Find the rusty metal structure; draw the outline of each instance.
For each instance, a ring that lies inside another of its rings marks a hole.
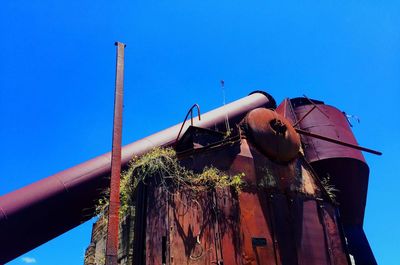
[[[106,265],[118,265],[118,242],[120,198],[120,186],[121,164],[121,154],[122,132],[123,95],[124,65],[124,50],[126,45],[116,41],[117,51],[116,74],[115,86],[114,117],[111,160],[111,172],[110,189],[107,231],[106,254]]]
[[[192,119],[190,124],[182,123],[123,147],[122,152],[122,165],[127,165],[132,156],[144,154],[155,147],[174,147],[181,165],[195,171],[200,171],[206,167],[213,166],[232,175],[241,173],[246,184],[239,193],[227,187],[200,194],[196,200],[191,200],[184,191],[172,195],[159,187],[155,181],[139,185],[135,195],[135,210],[132,243],[129,247],[133,250],[133,264],[328,264],[377,264],[362,228],[365,209],[369,170],[361,151],[376,151],[359,147],[344,114],[337,109],[322,102],[304,97],[284,100],[278,107],[272,96],[264,92],[257,91],[241,99],[217,109],[201,115],[201,120]],[[78,225],[93,216],[93,208],[102,190],[108,186],[110,170],[110,152],[1,197],[0,208],[0,263],[4,263]],[[328,177],[339,191],[335,201],[322,181]],[[226,132],[226,116],[231,130]]]

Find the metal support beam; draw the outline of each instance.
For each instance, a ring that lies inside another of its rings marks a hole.
[[[316,105],[314,105],[311,109],[307,111],[307,113],[303,115],[300,119],[293,124],[293,127],[296,127],[302,120],[303,122],[303,119],[307,117],[316,107]]]
[[[123,97],[124,64],[124,49],[126,45],[116,41],[117,51],[116,73],[115,86],[114,113],[113,135],[112,142],[112,150],[111,173],[110,193],[107,230],[106,251],[106,265],[118,265],[118,251],[119,219],[120,195],[120,182],[121,160],[122,123]]]
[[[360,146],[348,143],[332,138],[309,132],[301,129],[295,128],[296,132],[300,134],[326,141],[337,144],[341,145],[355,149],[371,153],[377,155],[382,155],[382,153],[378,151],[370,149]]]
[[[318,107],[316,103],[315,103],[309,98],[305,95],[303,95],[308,101],[320,111],[323,115],[329,119],[329,116],[322,110]]]

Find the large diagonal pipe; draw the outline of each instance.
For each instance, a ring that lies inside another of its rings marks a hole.
[[[10,193],[0,197],[0,264],[5,263],[75,227],[94,216],[93,209],[102,192],[109,184],[109,178],[111,166],[111,154],[107,153],[100,156]],[[226,115],[229,115],[232,126],[240,121],[250,110],[261,107],[276,108],[275,100],[266,93],[257,91],[248,96],[204,114],[201,121],[195,121],[193,125],[205,128],[224,130]],[[122,165],[126,165],[133,156],[143,154],[155,147],[172,145],[175,141],[181,126],[181,123],[123,147],[122,152]]]

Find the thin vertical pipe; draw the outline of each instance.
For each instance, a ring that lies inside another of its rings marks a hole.
[[[118,246],[119,224],[119,217],[120,197],[119,198],[120,189],[121,153],[122,129],[123,92],[124,66],[124,52],[125,44],[116,41],[117,51],[116,73],[115,86],[114,113],[112,148],[111,175],[110,189],[109,210],[107,229],[106,254],[106,265],[118,265]]]

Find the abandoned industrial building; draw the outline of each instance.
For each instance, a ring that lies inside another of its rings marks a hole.
[[[255,91],[249,95],[202,115],[196,104],[190,110],[191,119],[123,147],[121,161],[123,172],[121,181],[118,264],[277,264],[377,264],[363,230],[363,223],[368,184],[369,168],[361,151],[381,154],[358,145],[347,119],[342,111],[319,100],[303,97],[286,99],[277,106],[273,97],[265,92]],[[7,262],[99,214],[99,219],[93,226],[91,242],[87,248],[84,263],[88,265],[104,264],[107,228],[107,189],[110,184],[111,154],[108,153],[3,196],[0,200],[0,263]],[[51,214],[61,207],[63,211]]]

